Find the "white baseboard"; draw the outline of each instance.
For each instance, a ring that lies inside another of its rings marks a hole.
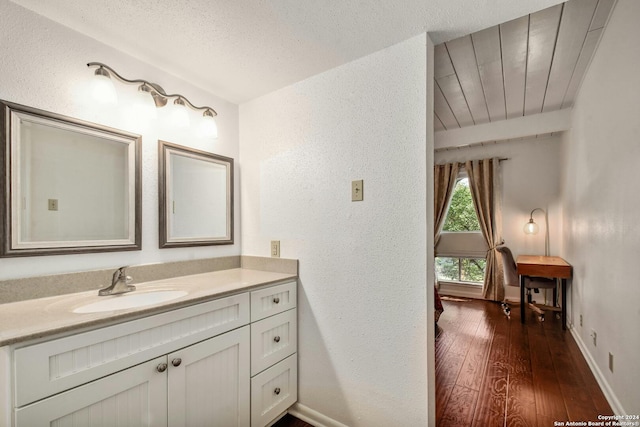
[[[571,327],[570,331],[580,350],[596,379],[615,415],[627,415],[619,400],[617,398],[591,354],[588,350],[584,342],[579,335],[575,332],[575,328]]]
[[[316,427],[349,427],[304,405],[296,402],[288,411],[291,415]]]

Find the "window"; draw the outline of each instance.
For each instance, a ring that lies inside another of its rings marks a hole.
[[[486,260],[482,258],[470,258],[436,257],[436,269],[438,280],[443,281],[463,282],[474,283],[482,283],[484,278],[484,273]]]
[[[469,181],[467,177],[458,179],[454,188],[444,225],[443,226],[443,231],[451,232],[472,231],[480,232],[480,227],[475,210],[469,185]]]
[[[468,178],[462,173],[454,188],[441,235],[436,251],[436,270],[438,282],[456,282],[482,285],[483,281],[486,262],[485,257],[487,249],[486,243],[481,233],[479,223],[472,199]]]

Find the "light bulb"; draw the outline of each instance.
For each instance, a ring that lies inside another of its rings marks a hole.
[[[102,66],[95,71],[93,80],[92,81],[91,93],[94,100],[99,103],[105,105],[113,105],[117,104],[117,96],[115,88],[108,72]]]
[[[186,106],[180,97],[174,101],[174,103],[171,114],[171,121],[174,127],[179,128],[185,128],[189,126],[189,121],[188,112]]]
[[[214,115],[210,110],[206,110],[203,114],[203,118],[201,128],[202,128],[202,132],[204,136],[211,137],[215,139],[218,137],[218,132],[217,125],[215,120]]]
[[[530,219],[528,223],[526,223],[523,229],[526,234],[537,234],[539,230],[539,226],[534,222],[533,223],[533,219]]]

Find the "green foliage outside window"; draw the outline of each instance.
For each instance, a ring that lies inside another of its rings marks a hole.
[[[438,280],[446,281],[482,283],[484,279],[484,274],[486,263],[486,259],[476,258],[462,258],[436,257],[436,269]]]
[[[470,191],[468,178],[459,179],[454,188],[450,204],[442,231],[451,232],[480,231],[480,227]],[[481,258],[466,258],[438,257],[436,260],[436,270],[438,279],[444,281],[471,282],[482,283],[484,279],[484,275],[486,260]]]
[[[453,232],[458,231],[480,231],[480,227],[470,191],[468,178],[458,180],[454,188],[448,212],[443,227],[443,231]]]

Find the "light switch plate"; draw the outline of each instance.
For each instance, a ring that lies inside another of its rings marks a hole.
[[[58,209],[58,199],[48,199],[48,210],[53,211],[57,211]]]
[[[363,180],[354,180],[356,181],[352,181],[352,201],[363,201]]]
[[[609,368],[612,373],[614,369],[614,363],[613,354],[611,353],[609,353]]]
[[[271,257],[279,258],[280,256],[280,241],[271,241],[271,248],[270,253],[271,251]]]

